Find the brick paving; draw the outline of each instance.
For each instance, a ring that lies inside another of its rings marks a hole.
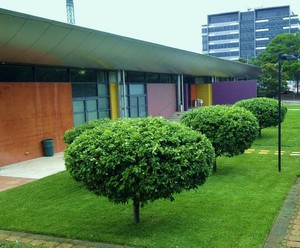
[[[298,177],[295,183],[290,191],[276,220],[271,230],[268,238],[265,243],[264,248],[295,248],[300,247],[300,177]]]
[[[287,234],[283,243],[283,247],[292,248],[296,247],[300,247],[300,196],[297,202],[297,209],[293,219],[290,223],[289,228],[287,232]]]
[[[43,247],[64,248],[126,248],[130,248],[129,246],[125,246],[109,244],[104,243],[100,242],[93,242],[78,240],[59,238],[52,236],[47,236],[27,233],[8,231],[0,230],[0,243],[1,245],[1,240],[4,241],[35,246]]]
[[[9,190],[7,189],[15,188],[15,187],[23,185],[36,180],[37,179],[26,178],[14,177],[0,176],[0,191]]]

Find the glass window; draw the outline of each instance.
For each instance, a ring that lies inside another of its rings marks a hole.
[[[146,108],[139,108],[139,117],[146,117],[147,115],[145,109]]]
[[[39,82],[68,82],[68,73],[66,68],[45,67],[44,67],[36,67],[35,69],[35,73],[36,81]]]
[[[103,98],[105,97],[102,97],[98,99],[99,105],[99,109],[103,110],[104,108],[105,110],[110,108],[109,99],[109,97]]]
[[[143,96],[138,98],[139,106],[145,106],[146,104],[146,97]]]
[[[97,100],[86,100],[86,110],[89,111],[93,111],[97,110]]]
[[[25,66],[11,65],[1,64],[0,67],[0,82],[34,82],[33,71],[33,67],[29,66]]]
[[[76,101],[73,101],[73,112],[84,112],[84,101],[80,100],[82,101],[78,100],[74,100]]]
[[[85,122],[85,113],[74,113],[74,126],[80,125],[81,124]]]
[[[115,71],[111,71],[107,74],[109,75],[109,79],[108,82],[115,82],[113,83],[118,82],[117,72]]]
[[[96,82],[96,72],[95,70],[77,69],[70,69],[70,81],[73,82]]]
[[[108,84],[98,84],[98,95],[101,96],[108,96],[109,94],[109,89]]]
[[[104,118],[110,117],[110,100],[108,92],[108,84],[86,83],[72,83],[73,98],[73,102],[74,122],[75,126],[82,123],[92,120],[100,118]]]
[[[160,83],[169,83],[170,81],[170,75],[168,74],[160,74]]]
[[[131,82],[129,83],[136,82],[145,82],[145,76],[143,72],[127,72],[126,75],[126,82]]]
[[[133,118],[139,117],[138,112],[138,108],[134,107],[136,108],[132,107],[130,109],[130,117]]]
[[[130,83],[129,88],[130,95],[145,94],[145,85],[143,84],[131,84]]]
[[[110,117],[110,113],[107,109],[107,111],[99,111],[98,114],[98,118],[100,119],[105,118],[109,118]]]
[[[208,16],[208,20],[209,24],[218,23],[229,22],[238,21],[239,19],[239,13],[237,12],[233,12],[235,13],[227,13],[223,14],[213,15]]]
[[[144,80],[148,83],[159,83],[160,81],[160,75],[157,73],[146,73],[145,77],[146,79]]]
[[[273,17],[284,16],[288,17],[290,13],[289,8],[289,6],[287,6],[285,7],[272,8],[266,9],[261,9],[256,10],[256,18],[260,18],[262,19],[269,18]]]
[[[95,112],[87,112],[86,117],[87,115],[86,121],[90,121],[94,120],[98,118],[98,114],[95,110]]]
[[[171,77],[171,83],[177,83],[178,81],[178,75],[174,74],[172,74]]]
[[[137,107],[138,105],[138,98],[136,97],[130,97],[130,107]]]
[[[107,83],[109,81],[108,78],[108,72],[104,71],[98,71],[97,77],[98,75],[98,79],[97,81],[101,83]]]
[[[73,97],[87,97],[96,96],[98,95],[97,88],[97,84],[90,83],[82,84],[78,83],[74,83],[73,85],[72,83],[72,93]]]

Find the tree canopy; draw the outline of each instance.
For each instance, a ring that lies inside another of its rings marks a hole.
[[[214,150],[210,141],[203,135],[185,126],[159,118],[149,118],[120,119],[115,121],[109,121],[102,125],[89,129],[82,133],[70,143],[65,151],[65,163],[67,169],[75,180],[81,182],[84,186],[95,194],[107,197],[111,202],[124,204],[133,201],[134,224],[139,222],[139,207],[161,198],[174,200],[173,195],[186,190],[195,189],[204,183],[211,172],[215,157]]]
[[[278,80],[278,56],[283,54],[298,55],[300,54],[300,33],[290,34],[285,33],[278,35],[271,41],[263,52],[254,60],[251,62],[261,67],[262,75],[260,79],[260,84],[258,90],[258,95],[261,96],[272,97],[276,96],[278,92],[277,88]],[[282,71],[281,75],[282,83],[282,87],[283,91],[287,90],[287,80],[294,80],[299,81],[300,73],[300,62],[295,60],[296,61],[292,61],[282,60]]]
[[[259,134],[261,137],[261,130],[265,128],[270,127],[277,126],[278,124],[278,100],[262,97],[258,97],[260,98],[254,98],[241,100],[235,103],[234,106],[237,106],[245,108],[253,113],[257,119],[259,124]],[[283,122],[285,118],[285,116],[287,112],[287,107],[282,104],[281,105],[281,122]]]
[[[242,153],[251,146],[258,134],[259,128],[258,122],[255,116],[251,112],[244,108],[235,106],[215,105],[196,109],[188,112],[181,118],[181,123],[182,123],[201,133],[205,134],[212,144],[215,150],[216,157],[221,156],[231,157]],[[214,168],[214,173],[217,168],[215,163]]]

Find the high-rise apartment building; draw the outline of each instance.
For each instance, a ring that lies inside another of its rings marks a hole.
[[[239,58],[243,58],[247,60],[254,56],[256,56],[263,51],[264,51],[269,42],[277,35],[283,33],[294,33],[299,31],[299,17],[291,11],[290,6],[281,6],[279,7],[262,8],[254,9],[249,9],[245,12],[236,11],[234,12],[208,15],[207,20],[207,24],[202,26],[202,52],[209,55],[230,60],[238,60]]]

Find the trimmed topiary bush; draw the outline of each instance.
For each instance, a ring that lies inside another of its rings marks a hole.
[[[261,98],[253,98],[239,101],[234,104],[236,106],[243,107],[250,111],[255,115],[258,120],[259,124],[259,134],[261,137],[261,130],[268,127],[277,126],[278,124],[278,100],[263,97]],[[281,108],[281,122],[283,122],[285,118],[285,116],[287,112],[287,109],[282,103]]]
[[[68,146],[64,153],[66,167],[74,179],[84,184],[86,188],[98,195],[104,196],[114,203],[127,203],[132,199],[134,208],[134,223],[139,223],[139,207],[161,198],[174,200],[173,195],[182,191],[194,189],[203,184],[211,173],[212,167],[215,159],[213,147],[208,139],[203,135],[183,125],[165,120],[161,118],[149,118],[121,119],[107,123],[105,130],[97,127],[83,133]]]
[[[92,129],[98,126],[105,126],[108,122],[112,121],[108,118],[104,118],[106,119],[98,119],[81,124],[73,128],[66,131],[63,138],[64,142],[69,145],[70,144],[75,140],[75,138],[85,131],[91,129]]]
[[[181,118],[181,122],[187,126],[204,134],[211,142],[215,151],[216,157],[221,156],[231,157],[242,153],[251,146],[258,134],[258,123],[256,117],[249,111],[243,108],[223,105],[216,105],[196,109],[187,113]],[[215,163],[214,172],[217,169]]]

